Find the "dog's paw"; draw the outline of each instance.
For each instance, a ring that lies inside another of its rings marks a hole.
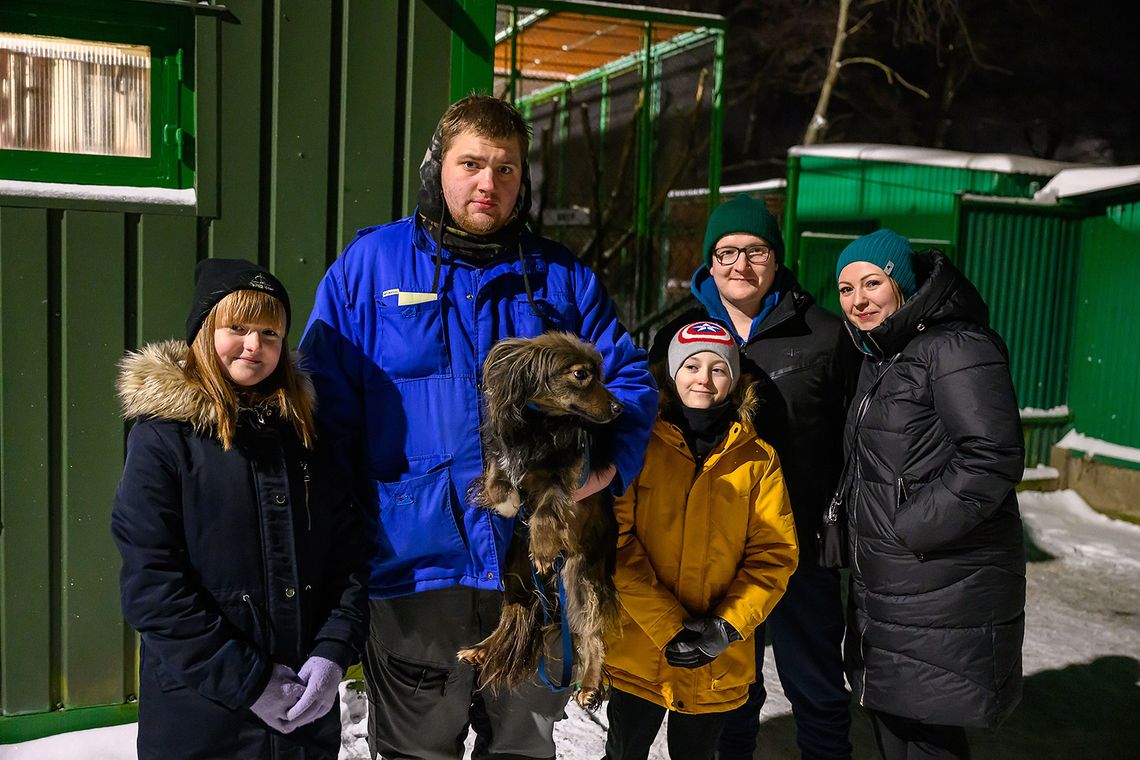
[[[602,689],[598,688],[581,688],[574,695],[575,700],[580,707],[589,712],[594,712],[598,710],[603,702],[604,693]]]
[[[486,658],[486,649],[481,646],[477,645],[472,647],[462,649],[458,651],[457,656],[458,660],[477,668],[482,667]]]
[[[511,489],[503,501],[493,504],[490,507],[493,511],[504,517],[509,518],[514,517],[518,512],[521,505],[521,498],[517,490]]]

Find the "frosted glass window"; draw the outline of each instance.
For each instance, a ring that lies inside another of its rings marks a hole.
[[[0,149],[149,158],[151,150],[150,89],[150,50],[147,46],[91,42],[49,37],[0,33]]]

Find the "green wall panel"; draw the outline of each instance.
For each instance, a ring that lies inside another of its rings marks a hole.
[[[209,250],[212,257],[258,259],[261,242],[261,205],[263,201],[262,164],[262,140],[269,138],[261,131],[262,107],[262,44],[263,4],[261,0],[227,0],[226,5],[236,21],[220,24],[216,74],[218,93],[218,173],[215,179],[218,208],[217,217],[209,225]],[[209,73],[209,61],[199,61],[199,70],[204,74]]]
[[[197,219],[148,214],[142,216],[137,227],[136,293],[134,299],[136,312],[134,346],[140,346],[150,342],[176,337],[181,338],[185,333],[185,321],[193,288],[193,276],[196,259]]]
[[[1009,205],[964,204],[961,213],[961,267],[989,305],[991,325],[1006,341],[1010,354],[1010,364],[1020,407],[1049,408],[1065,404],[1068,392],[1068,368],[1072,339],[1072,317],[1077,269],[1079,221],[1066,213],[1034,211]]]
[[[444,19],[430,6],[438,4],[422,0],[409,0],[407,72],[407,83],[404,102],[404,160],[402,169],[404,178],[404,200],[400,215],[412,213],[419,185],[418,168],[440,117],[449,105],[449,88],[438,86],[450,78],[450,56],[441,52],[440,43],[444,43],[444,52],[450,44],[451,32]]]
[[[457,0],[451,3],[451,13],[450,26],[454,33],[451,46],[451,65],[450,100],[454,101],[474,91],[491,92],[493,84],[493,42],[495,35],[497,0]]]
[[[1140,281],[1140,203],[1109,207],[1104,216],[1090,218],[1082,223],[1080,269],[1078,277],[1069,403],[1075,428],[1083,434],[1125,446],[1140,447],[1140,395],[1136,392],[1140,381],[1140,320],[1137,313],[1136,283]]]
[[[270,198],[270,267],[286,286],[299,323],[303,323],[312,306],[316,287],[326,268],[329,185],[329,130],[331,5],[307,0],[278,0],[273,85],[272,168]]]
[[[53,365],[49,352],[50,321],[48,212],[41,209],[0,208],[0,509],[0,711],[5,715],[51,709],[57,697],[52,688],[52,567],[50,457],[49,429],[52,416],[49,373]]]
[[[125,223],[122,214],[79,211],[64,214],[61,238],[61,452],[63,465],[60,472],[62,573],[61,577],[62,695],[65,706],[81,706],[123,701],[125,627],[118,609],[118,581],[119,559],[108,529],[113,495],[122,467],[123,426],[114,393],[116,366],[123,350],[125,301],[124,282]]]
[[[398,61],[396,44],[376,44],[376,29],[398,29],[399,4],[395,2],[378,3],[373,0],[345,0],[341,34],[344,41],[341,63],[340,153],[338,162],[340,176],[335,248],[338,253],[354,236],[357,230],[368,226],[392,221],[401,214],[396,199],[394,176],[403,163],[397,156],[396,129],[383,127],[391,121],[396,110]]]

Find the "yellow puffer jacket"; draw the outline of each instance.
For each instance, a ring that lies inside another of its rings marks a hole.
[[[621,599],[621,630],[607,642],[606,664],[616,688],[680,713],[710,713],[727,711],[743,704],[755,675],[753,629],[766,618],[785,591],[799,558],[793,517],[777,454],[757,437],[746,413],[731,427],[724,441],[707,457],[699,471],[678,427],[658,417],[649,444],[643,471],[615,505],[619,532],[615,580]],[[675,668],[666,663],[664,648],[689,618],[721,616],[744,637],[709,664],[695,669]]]

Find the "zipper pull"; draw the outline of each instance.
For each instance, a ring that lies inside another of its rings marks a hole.
[[[307,528],[310,533],[312,529],[311,512],[309,503],[310,499],[310,485],[311,479],[308,462],[302,459],[300,463],[302,469],[305,498],[304,500],[307,520]]]

